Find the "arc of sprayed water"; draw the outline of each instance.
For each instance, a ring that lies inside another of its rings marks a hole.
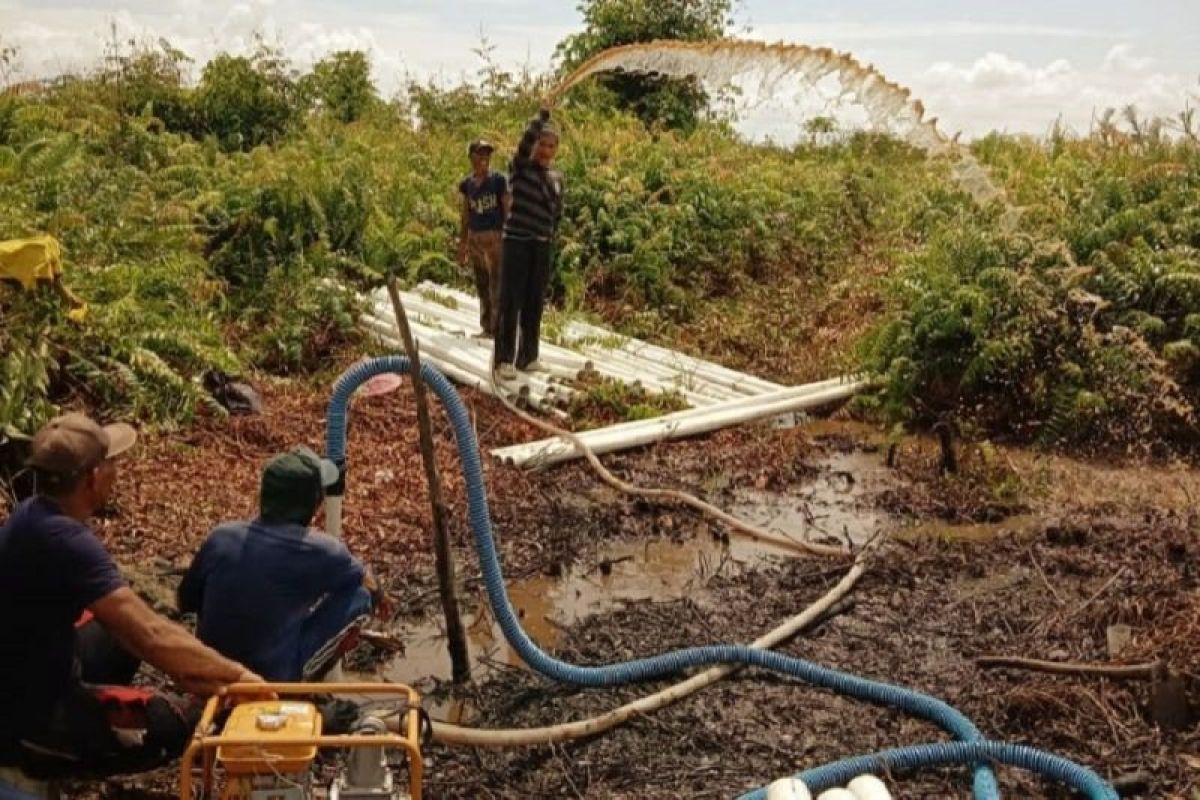
[[[927,118],[924,104],[912,95],[911,90],[888,79],[872,65],[864,65],[848,53],[796,44],[726,39],[704,42],[664,40],[618,46],[593,55],[556,86],[546,98],[551,105],[578,83],[597,73],[616,70],[681,78],[694,77],[706,82],[727,85],[738,75],[757,70],[763,73],[762,85],[768,89],[787,76],[799,77],[812,85],[832,75],[839,81],[843,96],[852,96],[863,106],[872,125],[879,129],[897,128],[902,139],[932,155],[945,155],[957,159],[951,174],[956,182],[981,205],[998,199],[1009,205],[984,167],[962,146],[939,130],[936,117]]]

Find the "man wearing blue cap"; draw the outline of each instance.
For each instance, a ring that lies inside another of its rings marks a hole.
[[[336,466],[303,446],[273,458],[264,468],[260,492],[260,514],[256,520],[222,524],[212,531],[196,555],[179,588],[178,599],[181,612],[198,614],[197,634],[202,641],[228,657],[238,659],[269,681],[318,681],[339,659],[354,630],[381,597],[364,565],[350,553],[341,540],[310,528],[327,488],[339,480]]]
[[[480,303],[480,336],[485,338],[493,336],[499,308],[501,257],[501,234],[511,202],[507,179],[504,175],[490,170],[490,159],[495,147],[487,140],[477,139],[468,146],[468,155],[473,171],[459,183],[459,191],[462,197],[458,259],[461,264],[471,264]]]

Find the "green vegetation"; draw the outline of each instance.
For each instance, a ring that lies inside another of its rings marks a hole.
[[[574,430],[587,430],[610,425],[620,422],[655,418],[664,414],[686,409],[688,405],[682,394],[676,392],[652,393],[639,386],[630,386],[609,378],[595,377],[587,382],[586,390],[572,398],[567,410]]]
[[[1044,142],[993,135],[974,147],[1023,214],[1015,225],[1003,205],[980,209],[950,181],[948,166],[893,140],[861,132],[821,147],[815,122],[792,148],[747,145],[722,123],[693,120],[647,129],[636,102],[609,91],[583,86],[559,112],[568,195],[553,286],[558,306],[594,312],[628,332],[678,341],[776,378],[817,377],[863,365],[882,378],[881,391],[865,400],[867,411],[914,427],[945,419],[971,431],[1049,443],[1193,442],[1200,375],[1200,151],[1186,115],[1174,136],[1135,117],[1081,139],[1059,133]],[[163,423],[185,421],[207,406],[194,378],[207,367],[292,373],[320,369],[354,336],[354,297],[330,287],[330,279],[357,288],[377,286],[385,275],[469,284],[452,257],[457,218],[453,186],[467,169],[463,143],[481,134],[497,142],[500,169],[546,88],[545,78],[517,78],[486,63],[477,86],[412,85],[391,101],[378,97],[362,53],[336,53],[300,75],[279,52],[263,45],[250,57],[221,56],[204,66],[195,87],[183,82],[186,55],[164,45],[111,55],[96,71],[29,92],[0,95],[0,239],[50,233],[63,241],[69,283],[92,307],[83,323],[70,322],[53,296],[0,288],[0,425],[28,431],[70,397]],[[610,4],[595,2],[587,36],[595,35]],[[573,37],[563,45],[581,59],[596,42]]]
[[[583,30],[566,38],[559,46],[557,52],[563,73],[573,70],[593,55],[616,46],[658,40],[707,41],[723,37],[731,23],[733,0],[584,0],[577,6],[585,24]],[[597,82],[614,97],[620,108],[632,111],[648,125],[661,125],[678,130],[693,130],[705,114],[708,104],[708,95],[696,81],[637,75],[611,74],[598,77]]]
[[[1161,125],[1141,125],[1134,116],[1128,134],[1107,125],[1085,140],[1057,133],[1044,143],[993,135],[975,147],[1023,212],[1017,225],[1006,224],[997,209],[982,209],[934,198],[913,229],[919,244],[906,253],[890,287],[896,317],[880,327],[863,348],[867,364],[886,378],[880,406],[893,416],[920,424],[947,417],[989,432],[1011,433],[1047,444],[1193,444],[1196,440],[1196,406],[1200,393],[1200,149],[1194,136],[1166,137]]]

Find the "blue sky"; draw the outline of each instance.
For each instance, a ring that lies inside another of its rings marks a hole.
[[[1200,102],[1200,0],[1058,2],[1022,0],[986,4],[940,0],[867,0],[837,4],[790,0],[744,0],[737,11],[738,35],[748,38],[794,41],[846,50],[913,90],[948,131],[976,135],[993,128],[1043,134],[1056,118],[1085,131],[1097,110],[1132,103],[1147,112],[1170,114]],[[390,93],[409,75],[455,81],[474,74],[480,63],[473,51],[484,34],[494,47],[494,59],[506,67],[548,68],[555,43],[580,26],[574,0],[471,0],[439,3],[410,0],[113,0],[0,0],[0,42],[19,47],[19,77],[45,76],[86,66],[98,57],[114,25],[122,37],[167,38],[201,62],[219,50],[245,51],[255,30],[283,43],[301,66],[334,49],[361,48],[371,51],[380,88]],[[765,116],[778,120],[792,113],[784,106]]]

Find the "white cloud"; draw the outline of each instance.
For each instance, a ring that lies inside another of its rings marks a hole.
[[[963,83],[979,89],[990,90],[1001,90],[1007,88],[1033,87],[1044,91],[1048,87],[1061,87],[1074,71],[1066,59],[1058,59],[1042,68],[1033,68],[1002,53],[989,52],[965,69],[961,69],[948,62],[937,62],[927,70],[926,75],[930,82],[940,81],[945,85]]]
[[[101,56],[115,26],[118,40],[166,38],[202,64],[218,52],[248,53],[258,32],[281,46],[301,70],[335,49],[361,49],[370,53],[381,90],[389,95],[408,77],[455,80],[478,71],[480,32],[493,44],[492,56],[503,69],[548,69],[556,43],[577,29],[563,14],[517,13],[497,0],[474,0],[469,14],[452,3],[295,0],[124,0],[104,11],[88,0],[59,0],[40,6],[33,0],[0,0],[0,38],[19,47],[19,78],[45,77],[91,67]],[[901,22],[828,22],[752,26],[755,39],[797,41],[846,49],[881,66],[887,78],[909,86],[949,134],[959,130],[972,137],[994,128],[1042,133],[1059,117],[1085,131],[1096,111],[1135,103],[1144,113],[1175,114],[1198,88],[1194,75],[1182,75],[1183,66],[1163,67],[1137,36],[1099,27],[1093,18],[1072,26],[915,19]],[[809,112],[804,103],[781,97],[770,130],[794,130]],[[1028,53],[1050,54],[1038,60]],[[1195,36],[1189,29],[1179,37]]]
[[[1119,73],[1144,71],[1150,67],[1153,61],[1150,57],[1137,57],[1133,55],[1133,46],[1127,43],[1121,43],[1112,47],[1106,55],[1101,68],[1103,72]]]
[[[893,43],[911,40],[980,37],[993,39],[1005,37],[1083,39],[1116,39],[1122,35],[1112,31],[1093,28],[1022,24],[986,23],[963,20],[939,20],[917,21],[908,22],[883,22],[875,23],[855,21],[829,22],[750,24],[750,36],[755,39],[802,43],[817,46],[846,46],[855,42],[884,42]]]
[[[495,24],[465,23],[450,12],[421,4],[409,4],[408,10],[369,12],[347,5],[321,3],[317,0],[240,0],[224,3],[195,0],[124,0],[120,11],[98,10],[77,0],[78,6],[40,8],[24,0],[0,0],[0,38],[19,47],[20,78],[50,77],[61,73],[87,69],[100,59],[115,27],[120,42],[133,38],[152,42],[164,37],[202,65],[218,52],[247,53],[253,48],[256,33],[281,45],[296,67],[304,69],[333,50],[362,49],[372,54],[377,82],[386,94],[395,91],[405,77],[457,79],[478,69],[481,62],[472,49],[478,46],[481,29],[495,47],[494,58],[503,68],[516,69],[527,65],[536,70],[548,68],[555,44],[573,28],[545,23],[514,23],[505,8],[494,10]]]
[[[921,98],[931,113],[941,112],[942,126],[950,132],[960,128],[970,136],[993,130],[1044,132],[1058,118],[1077,130],[1086,132],[1094,116],[1110,107],[1136,106],[1142,115],[1173,115],[1183,109],[1197,84],[1182,75],[1157,70],[1153,57],[1137,55],[1127,42],[1113,46],[1095,68],[1078,67],[1062,58],[1037,67],[998,52],[990,52],[965,66],[943,61],[933,64],[911,83],[915,94]]]

